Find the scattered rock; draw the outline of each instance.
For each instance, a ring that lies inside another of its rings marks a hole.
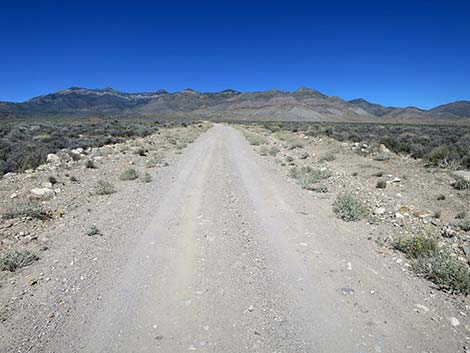
[[[48,188],[35,188],[30,191],[30,198],[38,200],[45,201],[53,199],[55,195],[54,191]]]
[[[353,288],[345,287],[343,288],[341,288],[341,294],[346,295],[351,295],[355,293],[355,290]]]
[[[391,154],[391,152],[384,144],[380,144],[378,148],[379,153],[386,154]]]
[[[459,320],[458,319],[454,317],[450,317],[449,319],[450,323],[453,327],[459,326],[460,324]]]
[[[395,218],[400,219],[404,219],[405,217],[404,215],[398,212],[395,214]]]
[[[376,208],[374,211],[374,214],[377,215],[381,215],[385,214],[386,210],[386,209],[382,207],[378,207],[380,208]]]
[[[47,163],[52,164],[59,164],[60,162],[60,158],[55,154],[48,154],[47,157]]]
[[[429,312],[430,309],[425,306],[421,304],[415,304],[415,305],[418,310],[418,312],[420,311],[425,313]]]
[[[455,236],[456,235],[456,231],[454,230],[449,226],[444,226],[441,230],[441,235],[447,238],[451,238]]]

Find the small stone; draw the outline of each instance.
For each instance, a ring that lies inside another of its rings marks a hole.
[[[30,191],[30,198],[44,201],[51,200],[55,195],[54,191],[48,188],[35,188]]]
[[[345,287],[343,288],[341,288],[341,294],[346,295],[351,295],[355,293],[355,290],[353,288]]]
[[[252,306],[251,304],[248,308],[249,313],[250,312],[253,312],[254,310],[253,304]]]
[[[18,198],[18,194],[16,192],[12,194],[11,194],[10,198],[13,199],[14,199]]]
[[[376,208],[374,212],[375,215],[381,215],[385,214],[386,210],[385,208],[381,207],[377,208]]]
[[[60,163],[60,159],[57,155],[53,154],[48,154],[47,157],[47,163],[54,164],[58,164]]]
[[[395,218],[398,219],[404,219],[405,217],[404,215],[398,212],[395,214]]]
[[[450,323],[453,327],[459,326],[460,324],[459,320],[458,319],[454,317],[450,317],[449,319]]]
[[[417,308],[418,309],[426,313],[429,312],[430,309],[423,305],[419,304],[415,304],[415,305]]]
[[[456,231],[454,230],[449,226],[446,226],[441,229],[441,235],[447,238],[451,238],[455,236],[456,235]]]

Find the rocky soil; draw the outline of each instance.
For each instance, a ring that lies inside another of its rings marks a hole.
[[[217,125],[205,133],[207,125],[165,130],[146,138],[86,151],[65,151],[50,157],[47,165],[20,175],[8,175],[0,182],[2,195],[2,254],[27,250],[36,256],[27,266],[1,272],[0,301],[1,305],[0,352],[172,352],[187,351],[224,352],[468,352],[470,333],[467,297],[440,290],[434,284],[414,275],[408,258],[389,246],[396,236],[432,236],[453,250],[454,256],[464,263],[467,234],[456,215],[468,206],[468,190],[457,190],[448,171],[424,168],[422,162],[393,155],[382,147],[350,145],[324,138],[312,138],[293,133],[275,133],[252,127],[239,127],[252,146],[234,128]],[[346,190],[365,201],[371,215],[359,222],[343,222],[331,211],[334,198]],[[292,167],[310,166],[328,174],[313,191],[303,190],[289,172]],[[17,218],[19,201],[29,201],[36,207]],[[385,181],[385,189],[376,188],[378,179]]]

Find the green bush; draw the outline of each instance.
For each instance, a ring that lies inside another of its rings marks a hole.
[[[269,150],[269,155],[274,156],[276,156],[280,151],[280,149],[278,147],[274,146],[272,146]]]
[[[150,183],[152,181],[152,177],[149,173],[145,173],[142,177],[142,181],[145,183]]]
[[[264,144],[267,142],[266,138],[258,134],[247,132],[244,133],[245,137],[248,141],[250,145],[252,145],[256,146]]]
[[[454,185],[454,188],[458,190],[466,190],[470,189],[470,181],[468,181],[461,177],[460,177],[458,178],[457,178],[453,185]]]
[[[87,230],[86,235],[90,236],[101,235],[101,231],[94,225],[93,225]]]
[[[334,161],[336,158],[336,154],[332,152],[328,152],[326,153],[321,157],[319,161],[321,162],[324,161]]]
[[[415,237],[399,238],[393,242],[393,247],[397,250],[402,252],[412,259],[416,259],[422,257],[428,257],[438,250],[437,242],[435,239],[421,236],[417,236]]]
[[[413,265],[414,270],[420,275],[436,284],[442,289],[454,293],[458,293],[466,295],[470,294],[470,270],[467,264],[462,262],[445,250],[432,252],[430,256],[417,258]]]
[[[357,221],[364,218],[368,216],[369,212],[367,207],[363,202],[352,195],[347,193],[345,193],[337,196],[337,197],[333,205],[333,210],[336,215],[341,219],[348,222],[351,221]]]
[[[28,251],[14,251],[10,252],[4,253],[0,255],[0,271],[8,271],[13,272],[17,269],[27,266],[31,264],[35,261],[39,259],[36,255]]]
[[[41,204],[31,201],[20,201],[13,204],[8,207],[3,215],[3,218],[8,219],[18,218],[23,217],[30,217],[36,219],[45,220],[51,217],[50,216],[49,213],[43,208]]]
[[[292,167],[289,171],[288,175],[292,178],[296,179],[301,187],[308,190],[315,190],[316,186],[315,184],[322,180],[327,179],[331,176],[331,172],[326,170],[311,169],[313,168],[307,166],[303,167]]]
[[[110,183],[106,181],[101,180],[99,181],[98,181],[96,186],[95,187],[95,194],[98,195],[107,195],[115,193],[116,191],[113,185]]]
[[[138,172],[134,169],[132,168],[130,168],[125,170],[120,174],[119,179],[124,181],[133,180],[137,179],[139,176]]]
[[[376,188],[385,189],[387,185],[387,184],[386,180],[382,179],[378,181],[377,180],[376,187]]]
[[[267,147],[263,145],[263,146],[260,147],[259,152],[261,156],[267,156],[268,154],[268,149]]]

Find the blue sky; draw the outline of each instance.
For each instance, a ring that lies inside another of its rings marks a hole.
[[[272,89],[293,90],[304,85],[347,99],[361,97],[384,105],[430,107],[456,100],[470,100],[470,1],[464,1],[298,1],[219,1],[215,2],[103,1],[4,1],[0,6],[0,101],[21,101],[39,95],[73,86],[94,88],[111,87],[125,91],[145,91],[163,88],[172,91],[190,87],[202,91],[214,91],[230,88],[245,91]]]

